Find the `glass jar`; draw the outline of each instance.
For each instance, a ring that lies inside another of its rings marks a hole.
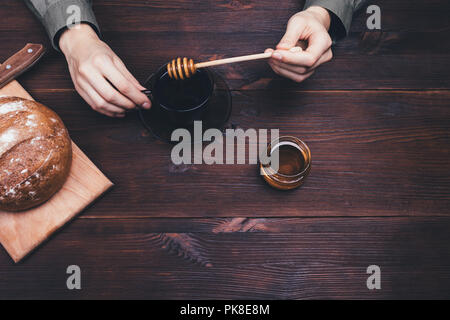
[[[288,190],[296,188],[302,185],[309,174],[311,167],[311,154],[309,148],[304,142],[293,136],[283,136],[269,143],[266,151],[268,158],[272,156],[277,149],[279,153],[279,167],[277,171],[269,164],[262,164],[260,161],[260,172],[266,182],[273,187],[280,190]]]

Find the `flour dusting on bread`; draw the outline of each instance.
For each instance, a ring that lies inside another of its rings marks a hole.
[[[13,112],[24,111],[25,109],[25,105],[24,107],[23,101],[13,101],[13,102],[2,104],[0,107],[0,114],[5,114]]]
[[[28,209],[43,203],[61,188],[69,174],[72,158],[71,142],[66,128],[58,116],[52,111],[41,104],[33,101],[14,97],[0,98],[0,210],[17,211]]]

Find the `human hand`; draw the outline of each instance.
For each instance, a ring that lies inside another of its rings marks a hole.
[[[331,60],[332,56],[331,46],[332,41],[328,33],[331,18],[327,10],[321,7],[313,6],[304,11],[298,13],[291,17],[288,23],[286,33],[277,46],[275,51],[267,48],[266,52],[273,52],[272,56],[269,63],[275,73],[293,80],[296,82],[302,82],[313,74],[315,69],[322,64]],[[298,45],[299,41],[307,41],[307,48],[303,51]]]
[[[99,39],[95,31],[88,24],[81,24],[78,28],[68,29],[61,35],[59,43],[60,47],[66,58],[71,76],[76,90],[93,109],[101,113],[111,117],[124,117],[127,110],[135,109],[138,106],[147,109],[151,108],[151,103],[148,97],[140,91],[145,89],[133,76],[127,69],[122,61],[112,50],[108,45]]]

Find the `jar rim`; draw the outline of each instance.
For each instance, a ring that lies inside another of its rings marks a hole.
[[[261,168],[268,176],[272,177],[278,181],[277,176],[288,179],[299,178],[295,181],[292,181],[292,183],[297,182],[303,179],[303,175],[309,171],[311,166],[311,153],[309,148],[306,143],[296,137],[292,136],[281,136],[276,139],[272,140],[269,144],[266,149],[266,154],[272,154],[273,150],[272,146],[276,146],[283,142],[292,142],[299,148],[303,155],[304,151],[306,154],[305,165],[302,171],[292,175],[283,174],[279,172],[275,172],[270,165],[263,165],[261,162]]]

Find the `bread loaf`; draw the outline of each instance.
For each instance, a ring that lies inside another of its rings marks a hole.
[[[0,210],[9,211],[21,211],[37,206],[48,200],[61,188],[68,177],[72,160],[72,147],[68,132],[58,115],[43,105],[33,101],[15,97],[0,98]]]

